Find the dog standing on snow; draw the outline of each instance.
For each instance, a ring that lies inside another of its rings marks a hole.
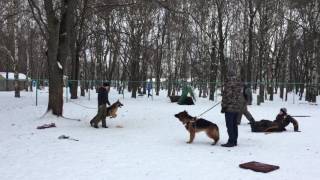
[[[217,125],[211,122],[201,118],[200,119],[196,119],[196,118],[191,116],[186,112],[188,111],[183,111],[175,115],[175,117],[179,119],[183,124],[187,130],[190,134],[190,138],[188,142],[186,143],[192,143],[195,137],[195,134],[199,132],[205,131],[208,137],[214,140],[214,143],[211,144],[214,145],[219,141],[219,129]]]

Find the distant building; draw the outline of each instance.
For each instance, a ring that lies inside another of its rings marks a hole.
[[[14,86],[14,74],[13,72],[9,72],[8,74],[8,78],[6,81],[6,72],[0,72],[0,91],[6,91],[6,84],[7,82],[8,89],[9,91],[13,91],[15,89]],[[20,90],[26,89],[27,85],[26,75],[21,73],[20,72],[18,77],[19,79],[19,84]]]

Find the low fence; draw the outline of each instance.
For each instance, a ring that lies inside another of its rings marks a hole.
[[[211,99],[216,100],[221,95],[220,90],[223,84],[219,82],[204,82],[194,81],[190,82],[182,81],[165,81],[158,83],[154,81],[110,81],[110,85],[118,91],[118,94],[122,94],[124,99],[125,90],[129,90],[129,93],[132,93],[132,87],[134,84],[137,96],[148,95],[148,89],[152,99],[158,91],[166,90],[171,92],[169,94],[179,95],[181,93],[181,89],[185,86],[191,86],[195,90],[198,97],[210,99],[210,96],[214,96]],[[316,96],[319,95],[320,89],[320,84],[300,83],[292,83],[270,82],[250,82],[245,84],[252,90],[253,94],[257,95],[257,103],[258,105],[265,100],[270,99],[273,95],[277,94],[281,95],[284,101],[289,101],[291,98],[287,95],[292,93],[292,101],[293,103],[304,98],[310,102],[316,102]],[[72,86],[76,86],[78,97],[81,93],[85,93],[88,100],[91,100],[91,95],[92,91],[101,86],[105,80],[64,80],[63,85],[65,102],[70,101]],[[35,104],[38,105],[39,92],[49,86],[49,81],[45,79],[38,79],[36,80],[30,80],[29,82],[23,81],[19,82],[19,85],[24,87],[20,89],[26,89],[27,85],[35,94]],[[1,87],[7,84],[6,80],[0,79],[0,91],[4,91],[8,87]],[[263,97],[259,96],[261,86],[263,89]],[[8,90],[13,90],[12,88]]]

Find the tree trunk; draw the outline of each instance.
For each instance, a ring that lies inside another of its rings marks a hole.
[[[61,14],[61,20],[59,21],[56,14],[52,0],[44,0],[44,4],[48,25],[48,34],[49,36],[47,44],[48,48],[47,53],[48,66],[49,78],[49,92],[48,111],[52,111],[53,115],[62,116],[63,112],[63,66],[68,56],[69,50],[69,39],[68,30],[72,24],[70,21],[71,16],[74,16],[73,10],[75,9],[73,5],[71,5],[75,3],[75,0],[67,0],[63,1],[62,5]]]
[[[211,45],[210,60],[210,65],[209,72],[210,70],[209,76],[210,74],[209,81],[209,100],[214,100],[214,96],[216,89],[217,83],[216,85],[217,76],[217,72],[218,68],[216,56],[216,43],[215,34],[214,36],[215,31],[216,23],[214,19],[212,19],[211,30],[211,38],[210,36],[211,41]]]
[[[15,12],[11,14],[17,14],[10,18],[11,23],[10,23],[12,30],[12,44],[13,44],[11,52],[12,52],[13,60],[14,78],[14,85],[15,93],[14,97],[19,98],[20,98],[20,94],[19,77],[19,72],[18,68],[19,64],[19,60],[18,37],[18,20],[17,13],[19,12]],[[13,6],[11,10],[14,11],[14,10],[17,11],[19,10],[19,1],[15,0],[13,0]]]
[[[247,70],[247,82],[251,84],[248,85],[251,85],[252,79],[252,65],[253,47],[253,27],[254,23],[255,11],[253,9],[253,0],[249,0],[249,18],[250,16],[249,24],[248,35],[249,41],[248,39],[249,46],[248,53]]]
[[[79,75],[80,61],[80,57],[81,49],[80,45],[78,41],[76,41],[76,36],[77,38],[76,32],[71,33],[70,31],[70,45],[71,63],[72,61],[71,68],[71,90],[71,99],[76,99],[78,98],[77,93],[78,95],[78,85]],[[75,30],[74,28],[73,30]],[[73,20],[72,21],[73,23]]]
[[[113,53],[111,66],[109,66],[109,72],[108,79],[109,81],[113,80],[113,76],[116,69],[116,66],[119,55],[120,44],[119,42],[115,42],[114,45],[114,49]]]
[[[218,30],[219,42],[219,46],[218,50],[219,58],[221,69],[221,83],[222,81],[223,83],[227,76],[226,68],[226,64],[224,56],[224,39],[225,41],[223,34],[223,21],[224,5],[224,1],[220,1],[217,6],[218,16]]]

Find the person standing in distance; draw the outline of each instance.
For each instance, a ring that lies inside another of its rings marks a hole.
[[[148,99],[150,95],[152,97],[151,91],[153,87],[152,86],[152,81],[151,80],[147,83],[147,87]]]

